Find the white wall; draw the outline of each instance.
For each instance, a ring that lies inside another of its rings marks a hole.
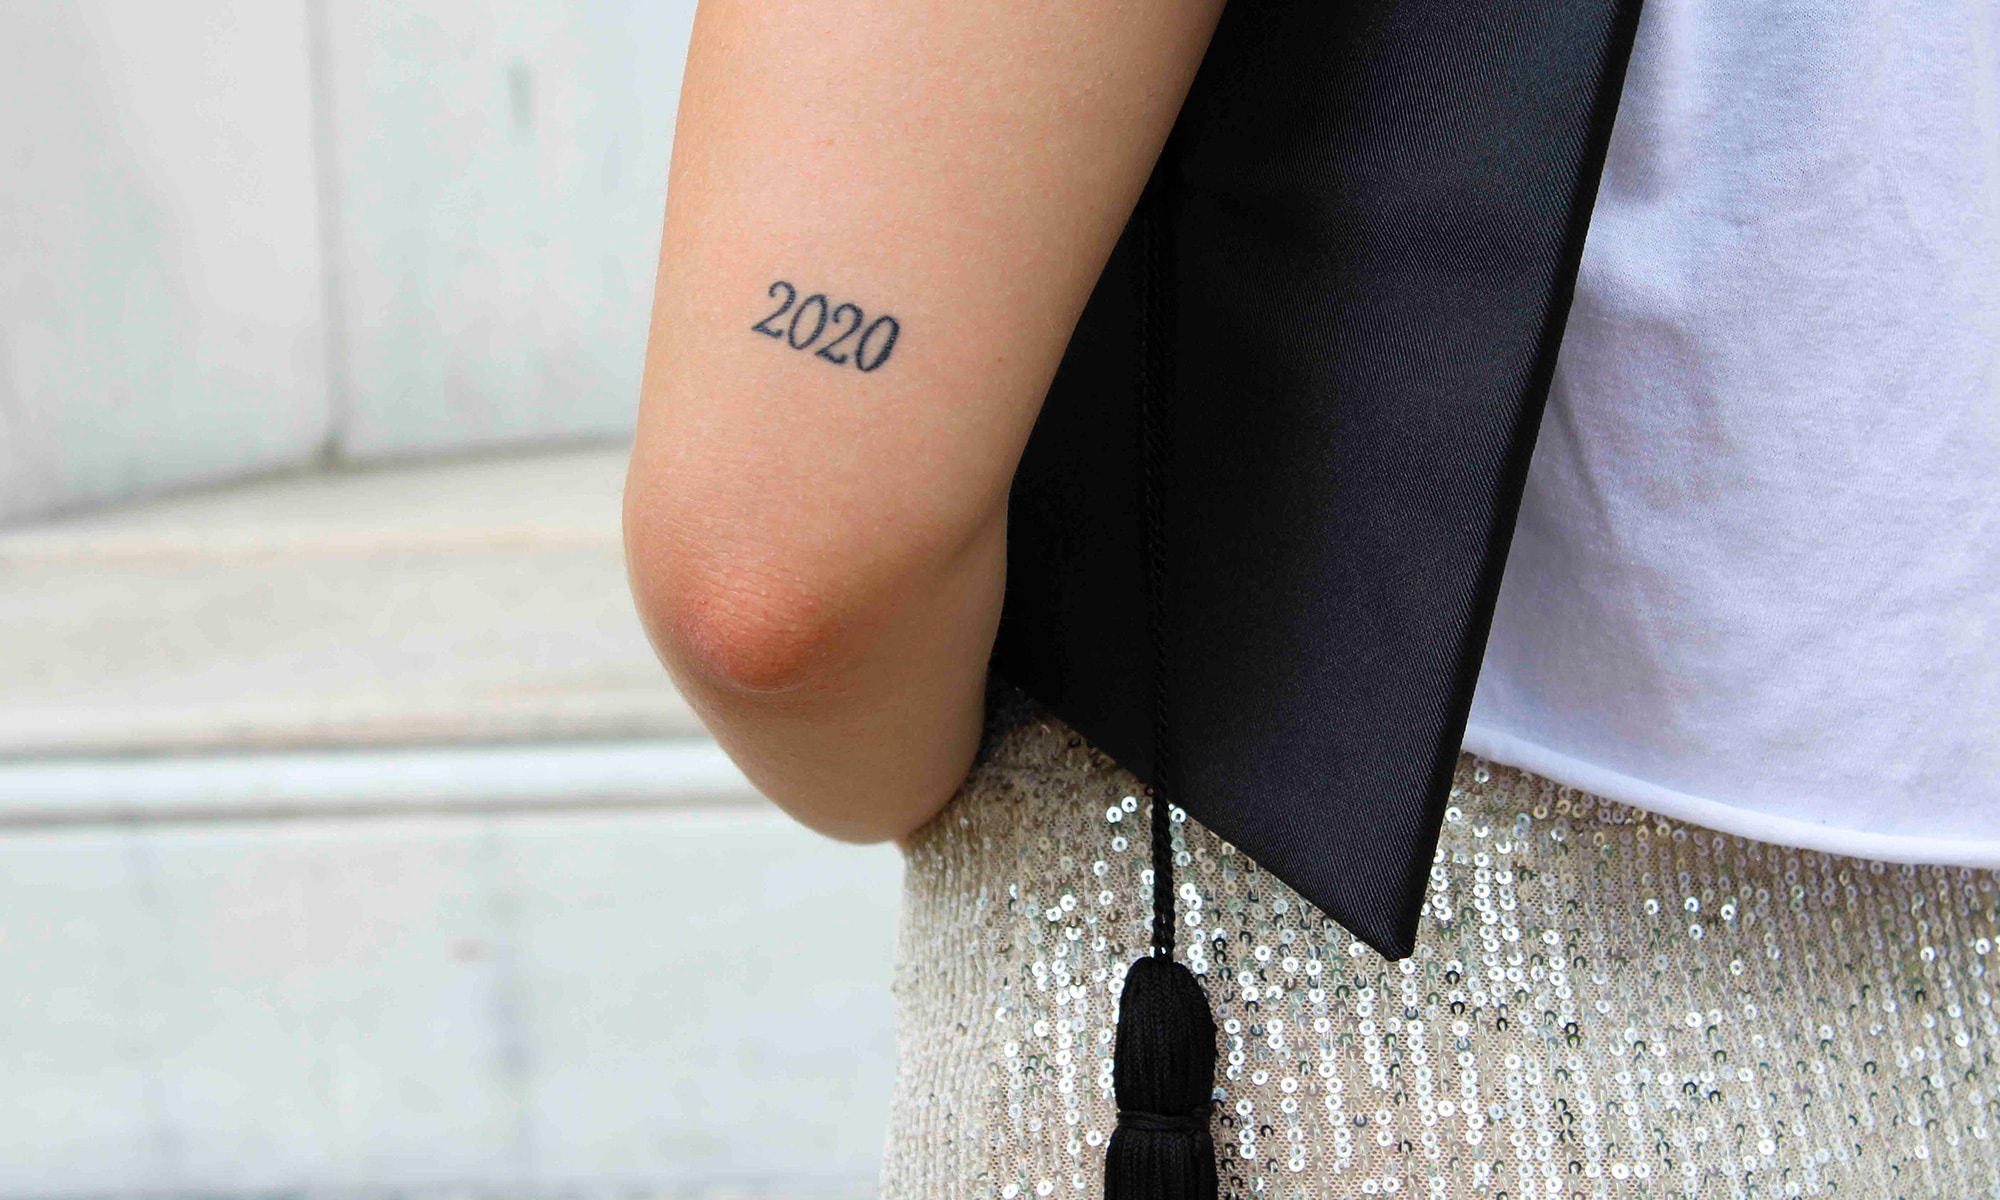
[[[625,436],[635,403],[674,110],[694,0],[578,0],[554,5],[522,0],[195,0],[173,5],[84,0],[0,6],[0,388],[0,521],[327,459],[371,459],[507,443]]]
[[[317,453],[329,424],[305,14],[300,5],[256,0],[199,0],[167,5],[96,2],[0,4],[0,416],[0,519],[303,461]]]
[[[338,237],[332,258],[345,326],[347,405],[341,440],[343,453],[363,457],[543,438],[629,435],[643,353],[672,127],[693,4],[688,0],[590,0],[554,5],[524,0],[327,0],[325,21]]]

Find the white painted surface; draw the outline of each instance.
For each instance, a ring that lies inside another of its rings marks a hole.
[[[355,0],[327,3],[325,24],[339,233],[333,269],[345,316],[348,411],[340,441],[343,454],[359,458],[526,439],[629,435],[635,411],[678,90],[694,6],[690,1],[582,0],[557,5],[521,0]]]
[[[231,476],[307,460],[319,450],[329,427],[305,12],[298,0],[196,0],[170,5],[80,1],[0,4],[0,260],[0,519],[134,495],[166,485]]]
[[[833,847],[767,811],[546,816],[478,816],[55,830],[0,838],[0,977],[10,982],[0,1052],[0,1195],[444,1188],[512,1196],[635,1189],[817,1197],[870,1194],[894,1070],[888,984],[899,860],[892,850]]]

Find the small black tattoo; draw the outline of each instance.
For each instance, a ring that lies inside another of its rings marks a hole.
[[[837,329],[844,316],[851,314],[851,320],[837,338],[818,349],[813,356],[842,366],[850,362],[864,373],[879,369],[892,353],[900,332],[900,322],[891,315],[880,315],[863,330],[866,314],[857,304],[844,302],[832,308],[825,293],[812,293],[794,307],[798,289],[782,279],[771,284],[767,294],[776,298],[782,288],[785,298],[781,306],[751,327],[753,331],[782,340],[793,349],[804,351],[815,345],[831,326]],[[834,353],[835,349],[858,332],[862,331],[850,357],[847,352]],[[771,324],[790,312],[789,324],[781,327]]]

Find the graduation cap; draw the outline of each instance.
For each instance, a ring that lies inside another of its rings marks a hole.
[[[1107,1156],[1107,1200],[1216,1195],[1209,1117],[1215,1030],[1199,982],[1173,958],[1174,911],[1166,811],[1177,804],[1389,959],[1409,955],[1638,19],[1639,0],[1230,0],[1147,187],[1082,313],[1020,462],[1010,495],[1007,587],[992,666],[1153,789],[1153,946],[1125,982],[1113,1065],[1120,1116]]]

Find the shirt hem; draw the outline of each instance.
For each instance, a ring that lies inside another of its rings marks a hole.
[[[1476,724],[1468,724],[1463,743],[1464,750],[1491,761],[1541,775],[1562,784],[1673,819],[1754,840],[1857,858],[1913,864],[2000,868],[2000,841],[1975,841],[1875,832],[1825,825],[1684,793],[1567,755],[1521,737]]]

